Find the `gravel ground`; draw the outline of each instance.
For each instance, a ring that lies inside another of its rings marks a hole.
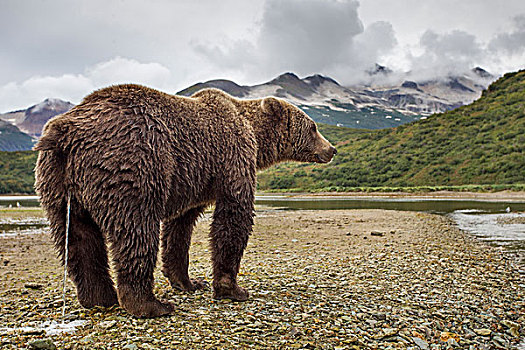
[[[119,308],[85,310],[78,304],[72,283],[68,282],[67,322],[82,320],[87,321],[73,333],[52,335],[40,329],[44,321],[61,321],[62,289],[62,271],[48,236],[40,234],[0,238],[0,348],[117,349],[230,349],[234,348],[287,349],[441,349],[454,348],[477,349],[513,349],[525,335],[525,295],[524,268],[498,249],[484,245],[460,231],[446,218],[430,214],[376,210],[284,211],[258,210],[254,231],[243,260],[239,281],[251,293],[249,302],[213,301],[210,289],[187,295],[171,289],[166,279],[157,270],[155,290],[158,296],[176,303],[174,316],[144,320],[131,317]],[[191,275],[211,280],[207,233],[210,221],[206,218],[197,225],[191,252]]]

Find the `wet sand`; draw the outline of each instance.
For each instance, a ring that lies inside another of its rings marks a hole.
[[[158,268],[156,272],[155,291],[158,296],[176,303],[174,316],[148,320],[135,319],[118,307],[87,310],[79,307],[72,284],[68,282],[68,321],[85,320],[86,324],[72,334],[46,335],[37,328],[43,321],[60,320],[61,311],[62,269],[47,234],[22,235],[0,239],[0,348],[23,348],[36,339],[49,339],[59,349],[118,349],[201,348],[363,349],[412,348],[417,349],[458,347],[477,349],[512,348],[525,336],[525,269],[497,248],[488,246],[460,231],[445,217],[423,213],[376,210],[356,210],[290,211],[258,210],[254,231],[242,262],[239,283],[251,292],[250,301],[243,303],[212,300],[210,290],[187,294],[172,290]],[[191,250],[191,276],[212,279],[207,233],[210,221],[205,218],[196,227]]]

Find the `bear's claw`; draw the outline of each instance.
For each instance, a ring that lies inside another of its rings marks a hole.
[[[134,305],[122,305],[126,310],[133,315],[138,318],[146,318],[159,317],[169,315],[173,313],[175,309],[173,304],[171,303],[158,300],[151,300],[144,302],[138,303]]]
[[[249,294],[247,290],[236,285],[232,288],[214,288],[213,298],[218,300],[225,299],[230,299],[234,301],[238,301],[240,302],[247,301],[249,297]]]

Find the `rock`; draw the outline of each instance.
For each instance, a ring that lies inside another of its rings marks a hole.
[[[352,320],[352,318],[348,316],[344,315],[340,317],[342,318],[341,319],[347,322],[351,322]]]
[[[498,335],[497,335],[493,337],[493,341],[504,347],[506,347],[508,346],[508,342],[504,339]]]
[[[441,332],[440,337],[441,341],[446,342],[448,342],[449,339],[454,339],[457,343],[460,339],[459,335],[454,333],[448,332]]]
[[[295,327],[292,327],[290,331],[289,330],[289,334],[291,337],[295,337],[299,335],[300,335],[300,331]]]
[[[121,348],[124,350],[138,350],[138,349],[137,345],[133,344],[128,344],[124,346]]]
[[[474,331],[477,335],[484,336],[488,336],[493,332],[489,329],[481,328],[483,329],[474,329]]]
[[[458,347],[460,346],[458,342],[453,338],[450,338],[446,341],[449,346],[454,347]]]
[[[24,327],[21,331],[20,333],[23,335],[41,335],[45,333],[45,332],[43,329],[31,327]]]
[[[514,328],[519,329],[520,327],[518,323],[508,320],[504,320],[500,322],[502,324],[508,328]]]
[[[373,316],[374,317],[379,320],[386,320],[386,313],[378,312],[379,313],[374,313]]]
[[[382,331],[383,337],[390,337],[398,334],[398,329],[392,328],[384,328]]]
[[[32,341],[28,344],[31,349],[42,349],[53,350],[57,349],[55,345],[51,339],[40,339]]]
[[[372,231],[370,234],[373,236],[377,236],[381,237],[384,236],[385,233],[384,232],[376,231]]]
[[[24,286],[25,288],[37,290],[41,289],[43,286],[43,285],[35,283],[26,283]]]
[[[507,332],[511,334],[514,337],[520,337],[520,334],[518,328],[513,328],[515,327],[508,329]]]
[[[82,343],[84,344],[91,343],[92,343],[96,340],[91,336],[86,336],[80,339],[81,344]]]
[[[424,340],[418,337],[411,337],[412,341],[421,349],[425,350],[429,350],[429,344]]]
[[[116,325],[117,322],[114,320],[110,320],[112,321],[103,321],[99,323],[99,326],[103,328],[108,329]]]

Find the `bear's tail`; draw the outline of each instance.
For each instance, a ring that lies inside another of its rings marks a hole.
[[[33,148],[33,150],[38,151],[56,150],[60,150],[64,151],[65,141],[64,139],[67,131],[67,127],[61,119],[57,118],[51,118],[45,125],[41,137]]]
[[[64,141],[66,135],[64,131],[63,125],[59,120],[51,119],[46,125],[44,129],[43,135],[33,149],[40,152],[39,153],[35,169],[35,189],[40,198],[41,205],[45,211],[50,222],[50,226],[51,232],[60,255],[63,256],[65,247],[65,220],[69,187],[68,183],[67,168],[68,157]]]

